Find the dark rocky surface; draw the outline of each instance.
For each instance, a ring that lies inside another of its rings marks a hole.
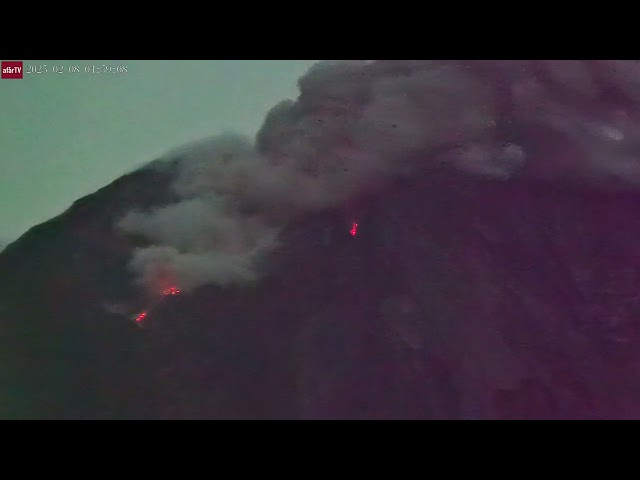
[[[338,209],[301,218],[284,232],[282,248],[271,257],[265,280],[248,287],[207,287],[166,300],[151,310],[147,327],[139,330],[129,318],[104,307],[118,301],[134,312],[146,302],[134,287],[125,266],[135,242],[113,231],[114,220],[133,205],[145,206],[165,203],[167,175],[142,169],[75,203],[66,213],[32,229],[0,254],[0,418],[420,418],[439,419],[638,418],[640,414],[640,327],[639,321],[640,195],[514,179],[507,182],[473,180],[437,173],[396,183],[358,204],[358,236],[348,233],[353,208]]]

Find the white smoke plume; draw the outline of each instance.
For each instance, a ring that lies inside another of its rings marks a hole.
[[[135,252],[131,265],[141,283],[152,289],[165,288],[170,281],[187,290],[209,283],[224,285],[259,280],[258,262],[278,244],[278,233],[294,216],[340,204],[361,193],[374,191],[391,179],[429,172],[433,168],[451,168],[475,177],[504,181],[515,177],[584,182],[631,189],[640,183],[640,64],[635,61],[344,61],[319,63],[299,80],[300,94],[296,101],[284,101],[271,110],[254,142],[231,133],[176,150],[172,155],[179,159],[179,172],[172,186],[179,202],[146,212],[132,211],[117,224],[123,231],[144,236],[154,245]]]

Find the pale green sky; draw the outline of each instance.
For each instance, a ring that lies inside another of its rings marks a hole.
[[[0,80],[0,240],[13,240],[29,228],[62,212],[75,200],[94,191],[130,170],[185,142],[229,130],[254,135],[268,110],[281,99],[297,97],[296,81],[315,61],[276,60],[242,61],[58,61],[24,61],[25,69],[27,64],[48,65],[48,73],[25,74],[23,80]],[[126,65],[128,73],[84,73],[85,65]],[[65,71],[57,75],[51,71],[53,65],[60,65]],[[80,66],[81,73],[69,73],[70,66]]]

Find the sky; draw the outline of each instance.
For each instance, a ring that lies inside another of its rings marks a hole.
[[[22,80],[0,79],[0,245],[14,240],[31,227],[63,212],[76,200],[99,189],[124,174],[185,143],[227,131],[232,131],[253,136],[261,125],[268,110],[283,99],[297,97],[297,80],[316,60],[258,60],[180,61],[24,60],[25,75]],[[86,73],[85,66],[126,66],[126,73]],[[47,71],[39,74],[27,72],[27,65],[47,65]],[[53,74],[53,66],[62,72]],[[69,72],[77,66],[81,72]]]

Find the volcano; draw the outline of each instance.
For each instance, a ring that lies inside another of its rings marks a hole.
[[[0,417],[14,419],[628,419],[640,417],[640,196],[639,129],[638,62],[392,62],[339,64],[316,68],[300,81],[301,96],[272,109],[253,145],[234,138],[172,154],[135,171],[77,202],[61,215],[35,227],[0,252]]]
[[[127,305],[132,312],[146,301],[132,283],[125,264],[137,241],[112,229],[113,221],[133,203],[146,206],[166,202],[167,175],[143,168],[76,202],[67,212],[30,230],[0,255],[0,306],[2,341],[2,418],[275,418],[431,418],[435,419],[536,418],[638,418],[640,411],[638,292],[640,260],[638,194],[552,186],[546,183],[477,181],[453,174],[430,175],[396,183],[363,201],[355,237],[342,209],[325,211],[299,219],[284,231],[282,247],[272,256],[266,278],[252,286],[204,286],[188,294],[170,295],[149,314],[149,325],[139,330],[128,316],[108,305]]]

